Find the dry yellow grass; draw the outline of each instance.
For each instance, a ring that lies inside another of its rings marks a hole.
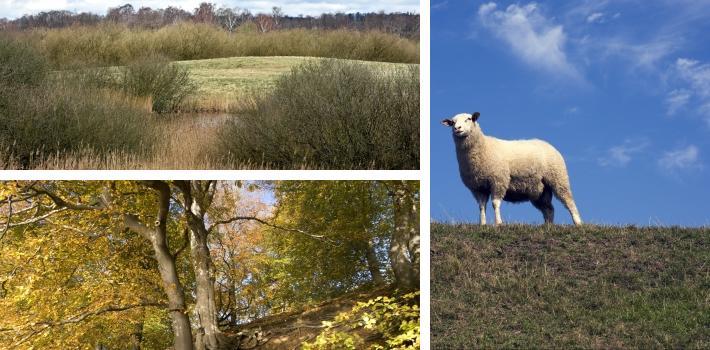
[[[155,125],[157,145],[141,154],[122,152],[101,152],[87,147],[80,151],[57,154],[48,154],[37,152],[29,168],[33,170],[168,170],[205,169],[226,170],[235,169],[234,162],[217,156],[216,143],[218,130],[231,118],[239,118],[235,115],[221,114],[186,114],[165,116],[152,115],[147,123]],[[3,150],[0,154],[0,169],[20,169],[22,165]],[[269,164],[255,161],[238,164],[237,169],[273,169]],[[317,169],[316,165],[304,164],[298,165],[297,170]],[[145,101],[136,101],[136,103],[145,103]]]

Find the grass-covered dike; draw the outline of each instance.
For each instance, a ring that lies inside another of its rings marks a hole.
[[[509,225],[498,227],[481,227],[477,225],[449,225],[434,223],[431,228],[431,328],[433,349],[494,348],[710,348],[710,252],[708,228],[653,227],[641,228],[586,225],[582,227]]]

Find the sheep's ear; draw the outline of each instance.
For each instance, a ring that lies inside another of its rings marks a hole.
[[[480,113],[478,112],[474,112],[472,115],[472,119],[475,123],[480,116]]]
[[[441,124],[446,126],[450,127],[454,125],[454,122],[450,119],[445,119],[441,121]]]

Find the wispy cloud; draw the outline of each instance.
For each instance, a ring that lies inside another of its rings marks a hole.
[[[437,3],[432,3],[430,6],[431,10],[438,10],[442,9],[447,8],[449,3],[448,0],[444,0],[446,1],[435,2]]]
[[[679,88],[671,91],[667,94],[666,101],[669,109],[667,114],[673,114],[686,105],[691,105],[695,112],[703,117],[710,126],[710,63],[703,63],[696,60],[684,58],[678,58],[669,71],[669,75],[674,82]]]
[[[598,158],[598,164],[604,167],[624,167],[630,163],[635,155],[645,150],[651,143],[645,138],[639,138],[637,139],[626,139],[622,144],[611,147],[603,157]]]
[[[605,17],[604,13],[600,12],[596,12],[591,14],[586,18],[587,23],[603,23],[605,20],[604,16]]]
[[[675,68],[680,78],[689,83],[699,97],[710,98],[710,64],[706,63],[702,63],[696,60],[682,58],[678,58],[675,64]]]
[[[679,170],[694,169],[699,169],[703,167],[699,160],[699,149],[694,145],[689,145],[689,146],[665,152],[658,161],[658,165],[663,169],[667,171],[674,172]]]
[[[568,60],[564,49],[566,38],[563,26],[554,24],[542,15],[536,3],[530,3],[526,5],[511,4],[504,10],[499,10],[496,3],[490,2],[479,6],[478,15],[482,24],[496,36],[506,42],[512,50],[522,61],[531,66],[559,76],[576,79],[581,79],[580,74]]]
[[[687,105],[691,97],[691,92],[685,89],[677,89],[668,93],[665,101],[667,108],[666,115],[674,115],[676,114]]]

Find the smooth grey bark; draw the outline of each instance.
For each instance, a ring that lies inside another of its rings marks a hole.
[[[171,318],[174,341],[174,350],[193,350],[193,343],[190,322],[187,313],[183,287],[180,281],[174,257],[169,250],[167,242],[167,222],[170,200],[170,186],[160,181],[149,181],[145,184],[159,193],[159,210],[156,227],[150,228],[133,215],[124,215],[124,223],[131,230],[140,234],[150,242],[154,251],[164,289],[168,300],[168,310]]]
[[[196,333],[196,349],[202,349],[215,350],[223,348],[226,343],[226,339],[218,327],[216,301],[214,288],[215,282],[215,277],[214,267],[209,249],[209,232],[205,225],[205,213],[210,206],[214,195],[215,187],[215,181],[179,181],[175,183],[183,194],[186,220],[190,234],[190,250],[196,285],[196,292],[195,311],[199,328]]]
[[[394,204],[394,231],[392,235],[389,252],[389,256],[395,278],[396,285],[405,289],[413,289],[419,287],[419,222],[417,212],[417,203],[414,185],[405,181],[396,181],[393,185],[392,195]]]

